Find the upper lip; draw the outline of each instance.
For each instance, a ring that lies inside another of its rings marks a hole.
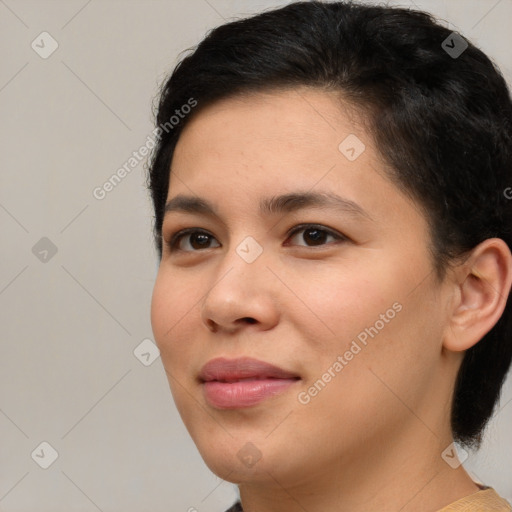
[[[298,380],[299,376],[293,373],[266,362],[247,357],[235,358],[237,359],[216,358],[209,361],[203,366],[199,375],[199,379],[204,382],[211,381],[235,381],[239,379],[250,378],[278,378],[287,379],[294,378]]]

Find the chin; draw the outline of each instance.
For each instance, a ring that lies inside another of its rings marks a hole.
[[[212,472],[218,476],[233,483],[239,483],[245,481],[253,481],[260,478],[269,479],[269,472],[273,472],[279,465],[275,451],[276,447],[262,436],[247,434],[240,435],[234,432],[230,435],[222,429],[222,434],[216,436],[202,432],[202,436],[193,438],[199,452],[205,463]],[[259,437],[263,437],[260,441]]]
[[[200,452],[202,458],[209,469],[216,475],[224,480],[235,484],[239,484],[245,482],[251,482],[268,480],[269,476],[269,466],[271,466],[268,460],[261,459],[253,462],[248,459],[244,462],[236,449],[233,446],[230,450],[214,451],[210,448]]]

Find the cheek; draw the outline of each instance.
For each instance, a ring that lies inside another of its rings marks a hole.
[[[162,362],[175,404],[181,416],[186,420],[193,411],[189,404],[190,396],[185,390],[189,385],[190,376],[187,372],[191,358],[193,358],[194,344],[185,341],[192,339],[192,333],[185,332],[186,325],[190,325],[190,315],[194,314],[193,305],[197,300],[189,297],[181,286],[176,286],[176,278],[159,272],[153,290],[151,304],[151,323],[155,341],[159,349]]]
[[[342,374],[361,390],[368,386],[368,378],[375,380],[380,376],[388,379],[390,385],[402,386],[429,367],[435,359],[439,339],[442,320],[436,321],[436,301],[427,299],[430,294],[428,279],[420,287],[418,275],[422,275],[423,261],[407,268],[404,261],[390,259],[386,262],[381,260],[348,269],[339,264],[301,283],[297,295],[306,298],[307,312],[301,304],[296,311],[296,321],[302,325],[310,344],[307,356],[309,367],[307,372],[309,381],[315,381],[338,361],[336,376]],[[343,357],[341,363],[337,356]]]
[[[381,277],[388,274],[383,271],[372,274],[370,268],[377,265],[352,265],[348,268],[348,263],[337,263],[324,269],[313,277],[309,276],[300,283],[294,290],[301,301],[297,302],[296,320],[304,326],[310,325],[311,339],[318,344],[318,350],[327,348],[326,344],[336,350],[347,349],[350,341],[362,333],[360,338],[364,339],[366,329],[371,329],[376,323],[379,331],[388,326],[398,313],[399,305],[393,306],[400,294],[396,285]],[[380,318],[384,314],[384,321]]]
[[[171,289],[169,286],[165,286],[165,281],[160,271],[157,276],[152,293],[151,306],[151,323],[155,340],[161,351],[166,331],[173,326],[175,301],[173,299]]]
[[[316,430],[319,438],[333,438],[332,432],[336,430],[336,439],[333,443],[347,447],[359,438],[358,446],[374,436],[384,436],[396,429],[410,417],[409,406],[414,410],[424,394],[429,381],[429,373],[435,360],[435,352],[420,350],[421,344],[429,341],[421,337],[420,328],[410,327],[417,319],[413,304],[407,303],[388,311],[388,323],[378,318],[369,322],[366,327],[360,328],[362,317],[339,320],[340,329],[345,325],[347,332],[350,328],[355,335],[340,336],[334,344],[330,344],[310,370],[297,407],[297,420],[310,426],[310,430]],[[329,421],[319,422],[315,418],[330,418]],[[375,311],[382,311],[377,306]]]
[[[378,302],[373,304],[372,314],[368,316],[366,325],[361,328],[357,327],[358,332],[352,336],[348,349],[344,354],[344,359],[348,361],[343,371],[346,387],[356,392],[352,395],[344,392],[343,386],[337,390],[343,394],[348,410],[356,414],[361,403],[365,403],[365,408],[377,414],[382,424],[391,424],[410,414],[406,404],[414,410],[418,408],[430,386],[439,360],[442,332],[442,318],[437,318],[435,304],[431,307],[425,305],[428,290],[424,289],[416,293],[390,294],[383,308]],[[393,302],[394,297],[399,299]]]
[[[156,343],[161,352],[162,359],[167,369],[170,363],[179,368],[178,362],[183,357],[192,344],[181,341],[190,338],[191,333],[187,334],[184,330],[190,323],[190,315],[197,314],[194,305],[198,299],[191,293],[187,293],[188,289],[195,289],[177,285],[177,278],[160,271],[156,279],[152,295],[151,306],[151,324]]]

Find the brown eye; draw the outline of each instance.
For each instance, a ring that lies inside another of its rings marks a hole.
[[[171,240],[167,244],[171,251],[178,250],[185,252],[195,252],[198,250],[212,248],[208,245],[214,237],[207,232],[194,229],[188,229],[179,232],[172,236]],[[177,247],[180,243],[182,239],[186,239],[188,236],[189,244],[192,248],[192,250],[184,249],[181,247]]]
[[[347,237],[320,226],[307,224],[305,225],[297,226],[290,234],[290,236],[295,236],[299,233],[303,232],[303,235],[299,238],[306,242],[305,247],[313,246],[326,245],[326,240],[328,237],[332,237],[336,240],[348,240]],[[307,245],[309,242],[312,245]]]
[[[186,252],[197,252],[203,249],[208,249],[221,246],[220,245],[212,246],[210,244],[212,240],[216,240],[212,235],[205,231],[194,228],[188,228],[175,233],[167,244],[168,247],[171,252],[177,251]],[[288,233],[288,239],[303,231],[302,239],[305,243],[304,247],[313,247],[317,246],[328,245],[327,239],[331,237],[336,241],[348,241],[349,239],[343,235],[319,225],[305,224],[294,227],[293,231]],[[189,248],[184,248],[183,243],[188,243]],[[292,244],[297,245],[301,246],[301,244]]]

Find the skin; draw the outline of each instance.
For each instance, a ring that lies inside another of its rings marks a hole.
[[[171,211],[163,222],[164,249],[152,297],[151,322],[176,406],[205,463],[219,477],[238,484],[245,512],[435,511],[479,489],[462,467],[452,469],[440,455],[453,441],[449,422],[452,390],[464,351],[490,330],[502,314],[511,284],[512,255],[501,239],[485,240],[441,282],[436,278],[428,250],[429,232],[423,211],[386,178],[383,163],[369,133],[353,110],[341,106],[338,95],[310,88],[255,94],[219,101],[198,112],[185,127],[178,142],[172,163],[168,200],[179,194],[196,195],[215,203],[221,218]],[[209,405],[197,377],[203,365],[213,358],[251,356],[298,374],[302,379],[284,392],[249,408],[224,410]],[[257,207],[261,198],[294,191],[330,191],[358,203],[373,220],[332,209],[306,208],[292,213],[261,216]],[[402,307],[307,405],[299,402],[297,393],[307,391],[348,348],[360,332],[374,324],[397,302]],[[316,245],[305,229],[287,237],[288,230],[302,223],[314,223],[348,237],[343,241],[329,236]],[[184,228],[198,228],[212,235],[204,249],[185,234],[171,253],[168,243],[172,234]],[[355,134],[365,145],[365,150],[352,162],[337,148],[348,134]],[[253,237],[264,251],[252,264],[241,258],[235,249],[248,236]],[[240,459],[250,441],[261,458],[251,467]]]

